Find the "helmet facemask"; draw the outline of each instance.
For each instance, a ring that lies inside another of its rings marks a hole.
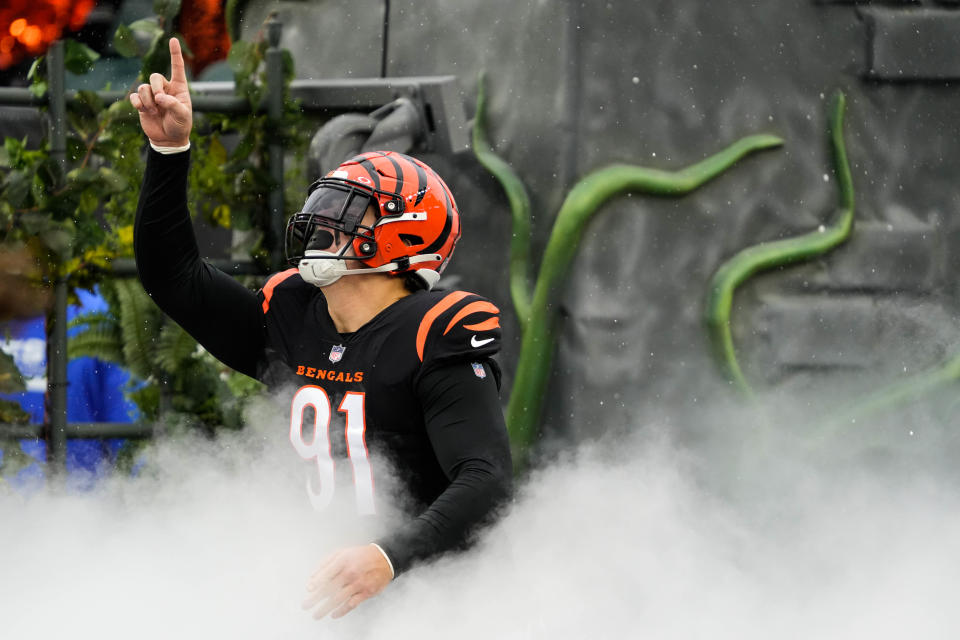
[[[287,261],[292,265],[296,265],[304,258],[350,260],[365,260],[375,252],[374,229],[361,224],[367,209],[372,204],[377,207],[376,200],[370,190],[337,181],[324,179],[318,182],[311,191],[301,211],[293,215],[288,222],[285,237],[285,250]],[[343,235],[349,239],[334,254],[328,251],[329,247],[340,245]],[[350,246],[354,249],[353,254],[347,256]]]
[[[288,262],[298,267],[304,279],[318,286],[325,286],[333,283],[343,275],[358,271],[347,268],[347,260],[363,261],[375,252],[374,229],[361,223],[369,206],[376,203],[373,193],[367,189],[338,181],[325,179],[318,182],[311,190],[302,210],[292,216],[288,222],[285,237],[285,251]],[[329,251],[330,246],[340,247],[333,252]],[[348,241],[342,242],[343,236],[347,237]]]

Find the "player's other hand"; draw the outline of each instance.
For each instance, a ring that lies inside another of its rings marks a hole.
[[[171,67],[171,79],[167,80],[163,75],[156,73],[150,75],[149,84],[142,84],[129,97],[131,103],[138,111],[142,129],[152,143],[158,146],[179,147],[187,144],[192,126],[192,105],[187,83],[183,58],[179,41],[175,38],[171,38],[169,44]]]
[[[393,573],[386,558],[373,544],[346,548],[332,554],[326,558],[308,582],[307,586],[308,596],[303,603],[304,610],[313,609],[313,618],[320,619],[331,613],[334,619],[344,616],[362,602],[383,590],[392,579]]]

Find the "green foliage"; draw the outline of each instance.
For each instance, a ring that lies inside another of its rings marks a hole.
[[[113,42],[114,47],[119,54],[128,58],[145,56],[155,45],[158,40],[164,35],[164,30],[160,21],[156,18],[148,18],[135,21],[129,25],[119,25],[114,35]]]
[[[242,410],[247,399],[263,390],[260,383],[228,370],[200,347],[194,339],[161,312],[137,281],[117,279],[101,283],[101,291],[111,311],[85,314],[71,321],[71,327],[81,330],[68,340],[68,357],[89,356],[116,363],[127,368],[134,378],[126,390],[126,395],[135,403],[146,418],[152,420],[161,417],[161,409],[168,406],[171,411],[167,417],[208,431],[220,426],[235,428],[241,427]],[[240,383],[234,377],[248,381]]]
[[[27,79],[31,81],[30,90],[36,97],[41,97],[46,94],[47,84],[45,74],[45,57],[40,57],[35,60],[28,71]]]
[[[269,227],[268,193],[274,186],[267,159],[269,144],[279,138],[287,152],[295,157],[284,177],[286,210],[292,211],[304,193],[307,181],[302,169],[309,139],[305,133],[308,129],[298,103],[290,100],[287,94],[289,83],[294,77],[293,60],[289,53],[284,50],[284,110],[279,122],[272,123],[260,108],[266,91],[265,58],[267,43],[261,40],[253,43],[241,41],[234,42],[227,58],[235,77],[237,95],[245,97],[253,111],[243,116],[210,113],[204,114],[197,119],[191,143],[199,148],[192,157],[193,163],[190,178],[191,202],[196,212],[213,225],[253,232],[244,248],[256,259],[266,266],[269,256],[262,234],[256,232]]]
[[[11,356],[4,352],[0,351],[0,393],[13,393],[26,390],[22,375]]]
[[[109,266],[115,258],[132,256],[133,224],[142,179],[145,142],[136,112],[126,99],[108,105],[96,92],[83,91],[68,103],[65,157],[55,158],[48,141],[29,145],[27,140],[6,138],[0,150],[0,246],[27,246],[38,267],[38,281],[66,280],[72,297],[78,288],[90,289],[99,283],[108,301],[109,312],[84,316],[73,323],[82,330],[70,340],[70,357],[93,356],[128,367],[137,381],[125,391],[148,419],[170,409],[188,422],[212,428],[216,425],[239,426],[243,400],[259,390],[261,385],[223,367],[159,311],[135,281],[109,281]],[[268,227],[268,193],[272,186],[267,159],[269,142],[279,139],[297,156],[293,166],[300,166],[309,140],[298,105],[287,100],[282,121],[272,124],[257,108],[245,115],[196,114],[188,198],[195,213],[217,226],[248,231],[250,255],[266,265],[269,254],[259,231]],[[118,27],[112,42],[123,56],[141,58],[140,82],[154,72],[169,74],[168,42],[181,0],[155,0],[154,9],[158,15]],[[234,42],[229,64],[237,71],[237,93],[258,108],[265,93],[265,41],[252,43]],[[82,75],[92,67],[98,55],[83,45],[67,41],[64,59],[69,71]],[[29,72],[32,93],[42,97],[48,91],[46,58],[37,58]],[[299,200],[306,182],[298,168],[286,171],[287,193]],[[293,77],[293,59],[284,52],[286,83]],[[0,421],[15,421],[12,417],[0,405]],[[14,365],[9,376],[11,383],[20,376]]]
[[[24,381],[11,356],[0,350],[0,393],[13,393],[25,390]],[[6,475],[12,474],[33,461],[14,444],[13,446],[4,446],[0,472]],[[0,399],[0,424],[24,424],[29,422],[29,414],[23,410],[19,403],[11,400]],[[0,489],[2,489],[3,479],[0,475]]]
[[[19,403],[10,400],[0,399],[0,423],[8,424],[12,423],[17,424],[23,424],[29,422],[29,414],[23,410]]]
[[[65,43],[65,68],[72,73],[80,75],[84,74],[92,70],[94,63],[101,57],[98,53],[87,46],[74,40],[67,40]]]
[[[142,173],[139,151],[142,141],[135,110],[125,101],[107,107],[95,92],[83,91],[68,105],[66,151],[62,166],[53,156],[46,141],[37,148],[28,148],[26,140],[5,139],[0,157],[0,242],[6,245],[27,245],[39,266],[41,278],[47,281],[66,276],[72,287],[91,287],[112,258],[131,255],[132,224]],[[68,42],[66,48],[69,68],[78,73],[88,71],[97,55],[83,45]],[[46,67],[38,62],[31,70],[32,85],[39,94],[46,91]]]
[[[257,43],[239,41],[232,44],[227,60],[228,64],[234,75],[238,94],[246,97],[252,106],[259,104],[263,95],[265,83],[261,81],[262,66],[266,45],[264,41]]]
[[[0,492],[4,491],[5,483],[5,477],[10,477],[14,475],[22,469],[36,462],[33,458],[23,452],[21,448],[15,443],[8,443],[8,446],[4,446],[2,462],[0,468]],[[6,420],[7,415],[4,406],[9,404],[17,406],[15,408],[11,407],[14,412],[20,406],[8,401],[0,401],[0,418],[4,418],[4,422],[27,422],[29,416],[20,410],[23,415],[23,420]]]
[[[154,12],[167,21],[171,20],[179,14],[181,6],[181,0],[154,0],[153,5]]]
[[[0,243],[26,243],[40,264],[43,280],[67,277],[71,287],[90,288],[103,277],[103,271],[113,259],[132,255],[132,226],[143,170],[142,153],[144,141],[136,112],[126,99],[107,106],[95,92],[82,91],[69,103],[65,164],[59,165],[45,141],[39,148],[27,148],[27,140],[5,139],[0,162]],[[288,100],[282,121],[269,127],[266,114],[255,112],[246,115],[198,114],[191,141],[193,148],[189,198],[198,213],[215,226],[255,231],[269,227],[267,195],[273,185],[266,160],[268,144],[278,137],[301,161],[308,142],[299,107]],[[167,39],[173,34],[164,27],[180,4],[175,0],[156,3],[161,16],[118,27],[114,42],[124,54],[142,56],[141,81],[155,71],[168,73]],[[236,42],[230,53],[230,63],[237,73],[237,93],[258,106],[265,92],[264,59],[266,43]],[[76,74],[89,70],[97,55],[81,44],[67,42],[65,59]],[[29,72],[35,92],[43,95],[47,90],[45,61],[41,57]],[[248,248],[256,259],[268,257],[261,235],[253,233]],[[301,193],[306,181],[298,171],[287,172],[290,191]],[[286,53],[285,77],[287,82],[293,77],[292,58]]]

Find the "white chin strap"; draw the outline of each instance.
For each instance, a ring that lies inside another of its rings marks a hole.
[[[375,268],[349,269],[345,260],[338,255],[324,251],[308,250],[298,264],[298,270],[303,280],[318,287],[331,285],[345,275],[358,275],[387,272],[401,268],[397,262],[391,262]],[[440,278],[440,274],[436,271],[431,269],[420,269],[412,271],[424,281],[428,289],[432,288]],[[442,256],[435,254],[413,256],[409,258],[409,265],[425,262],[442,261]]]

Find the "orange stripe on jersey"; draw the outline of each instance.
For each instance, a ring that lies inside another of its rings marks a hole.
[[[479,323],[470,325],[464,325],[465,328],[471,331],[481,332],[482,331],[488,331],[500,327],[499,317],[494,317]]]
[[[462,291],[457,291],[449,294],[442,299],[429,310],[424,316],[418,330],[416,342],[417,353],[421,362],[423,361],[423,353],[427,336],[432,325],[436,318],[452,306],[465,297],[472,294]]]
[[[499,310],[496,306],[489,302],[483,301],[476,301],[467,305],[457,313],[447,326],[444,332],[444,336],[462,319],[471,314],[481,312],[487,312],[495,314],[499,314]]]
[[[268,311],[270,302],[275,287],[285,280],[298,272],[297,268],[292,268],[285,271],[277,273],[270,277],[263,287],[262,292],[264,296],[262,307],[264,314]]]

